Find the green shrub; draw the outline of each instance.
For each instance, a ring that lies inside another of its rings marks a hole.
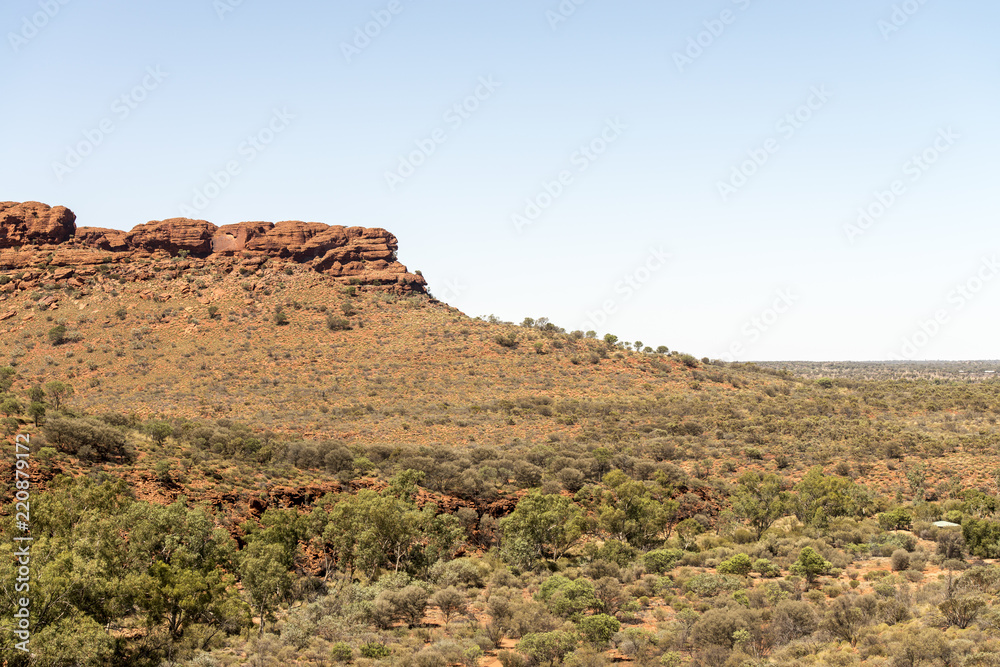
[[[888,512],[880,513],[878,516],[879,525],[885,530],[900,530],[909,528],[912,522],[912,518],[909,512],[902,508],[897,508]]]
[[[347,330],[351,329],[350,321],[345,318],[329,314],[326,319],[327,328],[332,331]]]
[[[518,337],[516,333],[512,332],[506,334],[498,334],[494,339],[497,344],[503,347],[510,348],[516,348],[518,344]]]
[[[596,644],[606,644],[621,627],[620,622],[611,616],[604,614],[597,614],[585,617],[578,623],[578,627],[584,639],[589,642]]]
[[[673,568],[676,564],[684,555],[683,551],[676,549],[661,549],[650,551],[643,555],[643,563],[647,571],[651,573],[661,574],[668,571]]]
[[[729,574],[746,577],[753,569],[753,563],[748,555],[743,553],[738,553],[719,564],[716,569],[721,574]]]
[[[62,345],[66,340],[67,329],[64,325],[60,324],[53,327],[49,330],[47,335],[50,342],[53,346]]]
[[[374,641],[363,644],[359,649],[359,652],[362,657],[373,659],[379,659],[387,657],[391,654],[390,649],[384,644]]]

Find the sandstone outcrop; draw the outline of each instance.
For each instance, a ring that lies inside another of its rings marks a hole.
[[[54,244],[62,243],[73,237],[76,230],[75,222],[76,218],[72,211],[62,206],[52,207],[39,202],[30,201],[21,203],[13,202],[0,202],[0,248],[18,247],[23,245]]]
[[[76,230],[75,238],[84,245],[104,250],[119,251],[125,251],[129,250],[129,246],[126,241],[126,232],[119,230],[94,227],[81,227]]]
[[[206,256],[212,253],[212,240],[218,228],[208,221],[183,218],[173,218],[160,221],[153,221],[134,227],[125,237],[125,241],[129,247],[146,251],[165,250],[173,255],[183,251],[198,256]]]
[[[103,265],[117,265],[117,274],[128,280],[147,280],[159,271],[175,277],[192,266],[190,261],[214,263],[228,270],[243,267],[259,267],[269,262],[301,264],[343,283],[384,286],[398,293],[426,292],[426,283],[422,276],[410,273],[396,258],[398,242],[395,236],[384,229],[297,221],[267,222],[245,222],[218,227],[209,221],[178,218],[154,221],[138,225],[128,232],[98,227],[75,227],[75,214],[64,207],[52,207],[36,202],[0,202],[0,270],[16,270],[49,268],[57,281],[77,280],[106,270]],[[22,278],[17,286],[35,284]],[[190,259],[177,261],[179,255]]]

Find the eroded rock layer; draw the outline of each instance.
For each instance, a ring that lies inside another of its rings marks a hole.
[[[138,225],[128,232],[98,227],[75,227],[76,215],[64,206],[53,207],[37,202],[1,202],[0,207],[0,270],[90,267],[110,263],[131,263],[135,260],[184,257],[194,262],[216,262],[233,266],[234,260],[259,264],[271,260],[305,265],[340,282],[387,287],[399,293],[425,292],[426,283],[422,276],[408,272],[406,267],[396,260],[397,237],[383,229],[297,221],[267,222],[245,222],[218,227],[209,221],[178,218],[154,221]],[[137,267],[131,274],[139,275],[142,271]]]

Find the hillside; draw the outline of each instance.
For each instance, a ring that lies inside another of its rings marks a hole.
[[[1000,502],[1000,386],[984,364],[891,367],[843,364],[729,364],[563,329],[541,316],[518,325],[468,316],[432,297],[433,286],[398,262],[396,237],[386,230],[295,222],[224,225],[181,219],[145,223],[128,232],[80,226],[68,208],[6,202],[0,206],[0,407],[8,434],[31,433],[37,595],[52,603],[34,619],[39,656],[29,661],[1,643],[8,664],[239,664],[484,665],[637,663],[670,665],[915,664],[991,665],[1000,651],[1000,610],[990,597],[1000,590]],[[15,497],[15,460],[0,463],[5,501]],[[955,533],[931,524],[945,518],[960,525]],[[13,533],[13,504],[3,523]]]

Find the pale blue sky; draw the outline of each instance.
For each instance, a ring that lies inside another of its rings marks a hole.
[[[0,65],[5,81],[0,199],[68,205],[80,224],[128,229],[142,222],[193,213],[215,223],[292,219],[386,227],[400,238],[402,262],[425,273],[434,294],[473,316],[494,313],[507,320],[545,316],[566,329],[588,328],[704,356],[743,359],[995,358],[1000,276],[991,259],[998,250],[995,156],[1000,155],[1000,42],[994,37],[1000,6],[987,0],[671,1],[587,0],[558,23],[559,0],[312,2],[208,0],[150,1],[11,0],[0,9]],[[850,242],[844,227],[857,221],[860,206],[879,212],[881,192],[887,209]],[[388,184],[386,176],[420,145],[412,174]],[[519,230],[511,216],[529,213],[528,198],[547,207]],[[723,196],[718,187],[742,167],[752,174]],[[369,43],[343,48],[376,19]],[[932,165],[909,162],[926,151]],[[592,142],[601,155],[579,152]],[[468,110],[448,111],[468,98]]]

